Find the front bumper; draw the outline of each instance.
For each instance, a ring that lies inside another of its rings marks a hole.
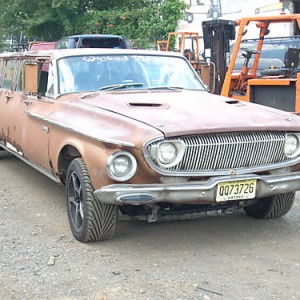
[[[262,198],[278,194],[300,190],[300,172],[296,172],[292,173],[271,175],[251,175],[229,176],[212,177],[205,181],[197,181],[175,184],[165,184],[161,183],[157,184],[119,184],[109,185],[94,191],[96,198],[103,203],[119,205],[126,204],[136,205],[147,204],[152,204],[160,202],[167,202],[177,204],[192,204],[208,202],[215,203],[216,199],[217,185],[222,182],[253,179],[257,179],[256,190],[256,198]]]

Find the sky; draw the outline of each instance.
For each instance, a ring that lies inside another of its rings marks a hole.
[[[222,11],[223,13],[221,19],[234,20],[238,19],[244,16],[255,16],[255,9],[261,7],[274,4],[278,4],[281,2],[278,0],[265,0],[261,1],[255,0],[221,0]],[[192,4],[186,11],[186,19],[180,22],[178,28],[179,31],[183,31],[198,32],[202,35],[202,21],[207,19],[207,12],[210,7],[211,1],[209,0],[184,0],[188,5]],[[281,12],[280,11],[267,13],[273,15]],[[203,5],[197,5],[200,1]],[[190,18],[187,18],[188,13]],[[213,1],[216,3],[218,1]]]
[[[280,0],[265,0],[261,1],[255,0],[221,0],[221,3],[223,15],[219,18],[225,20],[236,20],[246,16],[248,17],[257,15],[255,13],[257,8],[263,7],[276,4],[280,5]],[[185,20],[180,21],[178,25],[177,31],[192,32],[197,32],[200,38],[203,35],[202,30],[202,21],[208,20],[208,11],[211,5],[211,0],[184,0],[188,5],[192,4],[186,11]],[[270,27],[270,32],[269,36],[289,36],[292,31],[292,27],[290,25],[274,24],[276,25],[271,24]],[[251,26],[247,28],[247,32],[243,38],[257,38],[257,28],[252,28]],[[267,15],[273,15],[280,14],[280,9],[276,11],[266,12],[262,14]],[[204,46],[201,41],[200,46],[201,50]],[[212,0],[216,3],[219,0]],[[200,1],[203,5],[199,5]],[[189,18],[186,17],[189,15]]]

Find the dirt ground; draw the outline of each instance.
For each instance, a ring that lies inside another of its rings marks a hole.
[[[241,211],[228,216],[206,217],[197,220],[150,224],[142,221],[121,221],[114,239],[105,242],[85,244],[77,242],[71,235],[67,219],[65,197],[63,187],[56,184],[28,166],[5,152],[0,152],[0,281],[0,299],[64,299],[68,300],[81,299],[101,300],[124,299],[206,299],[243,299],[247,300],[266,299],[300,299],[300,192],[293,208],[285,217],[276,220],[260,221],[249,218]]]

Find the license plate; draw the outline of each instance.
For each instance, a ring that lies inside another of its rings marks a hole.
[[[256,184],[256,180],[249,180],[230,181],[219,183],[217,187],[217,195],[216,200],[217,202],[233,200],[251,199],[255,198]]]

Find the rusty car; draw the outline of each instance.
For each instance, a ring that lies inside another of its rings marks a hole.
[[[227,213],[240,209],[253,218],[268,219],[284,216],[292,207],[296,191],[300,189],[300,120],[298,116],[269,107],[210,94],[187,59],[179,53],[129,49],[62,49],[0,54],[0,148],[11,153],[52,179],[65,186],[68,218],[73,237],[82,242],[98,241],[112,238],[120,217],[138,218],[154,222],[162,219],[191,218],[210,213]]]

